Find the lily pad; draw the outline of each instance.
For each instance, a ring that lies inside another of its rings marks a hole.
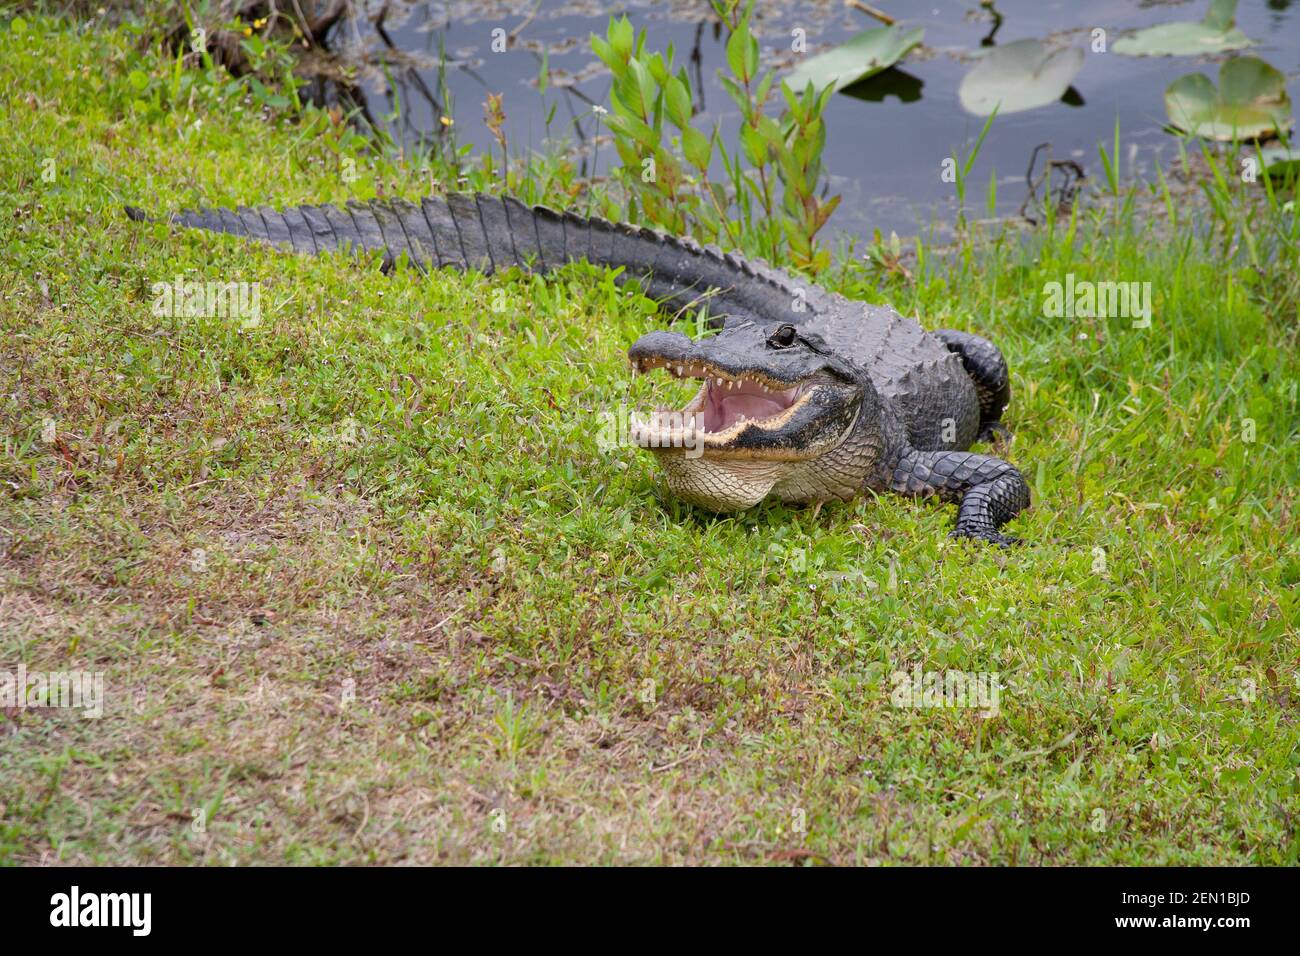
[[[1174,81],[1165,91],[1165,106],[1171,122],[1180,129],[1204,138],[1224,141],[1268,138],[1290,123],[1290,103],[1283,74],[1256,56],[1240,56],[1227,61],[1220,68],[1218,89],[1203,73],[1188,74]]]
[[[797,66],[784,80],[797,92],[802,92],[811,81],[818,90],[831,86],[838,90],[890,67],[921,42],[924,30],[919,27],[906,30],[897,25],[888,27],[869,29],[856,35],[840,46],[811,58]]]
[[[1261,151],[1260,157],[1265,174],[1271,177],[1279,177],[1294,176],[1300,173],[1300,149],[1276,145],[1265,148]]]
[[[1234,27],[1237,0],[1213,0],[1205,17],[1201,22],[1182,21],[1149,27],[1120,38],[1112,46],[1113,52],[1131,56],[1175,56],[1217,53],[1239,49],[1252,45],[1252,41]]]
[[[1041,41],[1034,39],[1022,39],[990,50],[963,78],[958,93],[962,107],[977,116],[989,116],[997,109],[1001,113],[1017,112],[1036,108],[1058,100],[1070,87],[1070,83],[1082,67],[1084,56],[1082,49],[1068,47],[1054,51]]]

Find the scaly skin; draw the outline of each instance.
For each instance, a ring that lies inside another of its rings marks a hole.
[[[643,228],[522,205],[517,200],[455,194],[424,199],[419,207],[402,201],[273,210],[269,207],[184,211],[169,217],[176,224],[235,234],[309,254],[349,248],[383,251],[386,269],[403,260],[421,270],[445,267],[491,272],[512,267],[545,272],[577,260],[624,269],[623,276],[637,278],[668,313],[706,304],[718,334],[695,341],[677,333],[651,332],[628,350],[634,370],[661,368],[705,382],[686,411],[699,416],[691,437],[704,453],[691,454],[657,425],[640,429],[639,436],[658,456],[674,494],[717,513],[743,510],[768,497],[809,504],[852,497],[868,488],[961,502],[954,535],[1007,544],[999,528],[1029,505],[1028,487],[1008,462],[964,450],[996,429],[1010,395],[1006,365],[997,349],[982,338],[951,330],[928,331],[891,309],[857,302],[820,290],[759,262]],[[146,220],[146,214],[128,206],[131,219]]]

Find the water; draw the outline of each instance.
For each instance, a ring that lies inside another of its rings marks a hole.
[[[416,55],[418,76],[431,93],[440,89],[435,63],[442,48],[450,60],[446,74],[456,137],[482,151],[496,146],[482,116],[487,93],[504,94],[505,130],[513,154],[565,141],[586,146],[577,153],[587,173],[605,174],[619,159],[608,141],[592,149],[593,104],[607,104],[610,78],[589,48],[589,33],[605,34],[609,12],[626,12],[636,28],[648,30],[647,50],[662,50],[672,42],[680,65],[696,52],[690,73],[703,79],[702,130],[719,121],[725,131],[735,129],[738,113],[716,78],[725,61],[724,35],[716,29],[706,3],[646,0],[609,7],[584,1],[392,3],[383,28],[398,50]],[[924,47],[853,95],[835,94],[827,110],[828,141],[825,158],[831,189],[844,197],[827,230],[842,235],[870,236],[873,229],[908,235],[955,219],[954,186],[941,178],[942,160],[973,144],[984,122],[960,107],[956,92],[974,51],[988,41],[993,19],[973,0],[877,0],[874,4],[904,25],[925,27]],[[1025,175],[1032,151],[1040,143],[1051,143],[1053,158],[1078,160],[1094,182],[1103,176],[1096,144],[1111,144],[1118,117],[1125,174],[1143,176],[1178,154],[1175,138],[1165,131],[1164,89],[1177,77],[1198,70],[1217,80],[1217,60],[1191,57],[1136,57],[1090,52],[1093,28],[1106,29],[1108,46],[1126,30],[1177,20],[1200,20],[1208,0],[1000,0],[1003,21],[991,41],[1000,44],[1023,38],[1052,39],[1088,51],[1070,98],[1035,110],[998,116],[973,169],[966,203],[971,215],[985,216],[990,176],[997,175],[997,216],[1016,215],[1026,194]],[[810,55],[880,23],[836,0],[792,3],[758,1],[755,13],[766,67],[792,63],[791,30],[805,30]],[[1286,74],[1292,102],[1300,101],[1300,18],[1293,0],[1242,0],[1237,13],[1238,27],[1258,44],[1249,50]],[[373,72],[365,85],[372,113],[382,117],[400,103],[401,115],[391,128],[408,143],[439,129],[446,104],[427,100],[410,74],[389,70],[393,83]],[[385,49],[372,25],[359,22],[340,28],[337,37],[372,51]],[[517,31],[517,41],[503,52],[493,52],[493,30]],[[545,49],[551,83],[543,95],[537,87]]]

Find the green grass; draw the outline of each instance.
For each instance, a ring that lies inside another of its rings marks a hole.
[[[1293,864],[1297,862],[1299,482],[1294,260],[1264,255],[1271,232],[1254,219],[1259,268],[1222,253],[1228,221],[1167,221],[1184,200],[1096,208],[1036,233],[969,242],[877,287],[858,266],[836,270],[838,288],[998,341],[1014,369],[1010,449],[1035,491],[1035,507],[1011,527],[1028,545],[1004,551],[947,540],[952,507],[873,496],[814,511],[773,506],[719,520],[666,498],[649,455],[598,449],[597,416],[623,402],[643,405],[667,390],[663,381],[629,383],[623,352],[639,334],[662,323],[650,302],[597,269],[572,266],[549,282],[527,277],[381,275],[371,262],[293,257],[223,237],[126,222],[123,201],[162,211],[201,203],[326,201],[375,195],[379,179],[359,152],[359,181],[340,181],[337,157],[290,122],[232,110],[137,112],[128,75],[139,59],[126,36],[34,20],[23,37],[0,29],[0,273],[0,668],[103,670],[109,702],[99,721],[52,709],[0,716],[0,861],[105,863],[688,862]],[[1065,276],[1153,282],[1154,322],[1042,318],[1042,287]],[[262,282],[262,322],[151,315],[150,285],[176,277]],[[892,672],[913,668],[1001,674],[1000,714],[891,706]],[[428,182],[388,163],[384,192],[417,197]],[[1295,228],[1277,199],[1272,229]]]

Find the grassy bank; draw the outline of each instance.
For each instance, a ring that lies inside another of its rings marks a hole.
[[[310,202],[423,193],[428,177],[390,162],[377,167],[338,126],[305,127],[199,93],[158,111],[136,106],[172,67],[134,52],[129,37],[35,19],[22,34],[0,29],[0,274],[0,668],[104,671],[107,702],[101,720],[53,709],[10,711],[0,722],[0,859],[12,862],[627,862],[1292,863],[1300,856],[1297,610],[1300,575],[1295,261],[1268,256],[1274,222],[1257,218],[1241,242],[1243,184],[1224,184],[1222,223],[1184,207],[1106,205],[1025,238],[1013,233],[874,281],[860,267],[833,270],[843,290],[998,342],[1013,367],[1012,458],[1034,486],[1035,507],[1011,528],[1029,544],[1009,552],[948,541],[953,508],[889,497],[804,510],[774,506],[719,520],[664,497],[649,456],[598,447],[597,416],[623,403],[644,406],[669,390],[663,381],[629,383],[623,351],[662,318],[603,270],[572,266],[554,279],[380,273],[372,262],[298,258],[224,237],[128,223],[120,208]],[[1044,317],[1043,287],[1076,278],[1152,282],[1153,322]],[[892,705],[893,672],[920,668],[1001,675],[999,713]],[[153,315],[151,286],[176,278],[260,282],[261,320]]]

